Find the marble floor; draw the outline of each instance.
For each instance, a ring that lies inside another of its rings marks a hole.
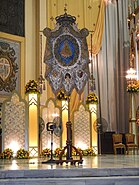
[[[131,185],[139,185],[139,155],[123,155],[117,154],[119,155],[102,155],[86,157],[83,157],[83,163],[78,165],[74,165],[63,163],[62,165],[52,164],[46,164],[42,163],[50,159],[37,158],[33,158],[28,160],[17,159],[7,160],[0,160],[0,185],[72,185],[70,184],[77,185],[124,185],[122,184]]]
[[[43,169],[59,169],[82,168],[99,168],[97,169],[104,168],[139,168],[139,155],[98,155],[96,156],[87,156],[83,157],[83,163],[78,165],[74,165],[63,163],[62,165],[52,164],[44,164],[41,162],[49,160],[47,159],[49,158],[34,158],[26,160],[27,159],[18,159],[6,160],[0,159],[0,170],[23,170],[38,169],[36,170]]]

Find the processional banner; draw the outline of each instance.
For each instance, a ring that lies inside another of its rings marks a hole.
[[[50,28],[46,28],[43,30],[43,34],[47,37],[46,41],[46,45],[44,59],[44,63],[46,64],[45,77],[48,80],[55,95],[62,89],[65,91],[66,95],[70,95],[73,89],[75,88],[77,92],[77,93],[81,94],[87,81],[89,77],[89,59],[88,48],[86,38],[88,36],[89,32],[86,28],[79,30],[77,27],[76,21],[76,17],[70,15],[65,12],[65,14],[63,15],[58,16],[55,18],[56,22],[56,26],[52,31]]]

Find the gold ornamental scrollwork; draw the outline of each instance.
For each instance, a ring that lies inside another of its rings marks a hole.
[[[11,45],[5,42],[0,42],[0,91],[11,92],[16,89],[16,83],[17,79],[16,74],[17,73],[19,68],[16,62],[16,57],[15,50],[11,47],[9,46]]]

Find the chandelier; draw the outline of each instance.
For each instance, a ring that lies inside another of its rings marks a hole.
[[[133,31],[131,34],[131,41],[130,45],[131,43],[130,50],[130,60],[129,67],[130,67],[128,71],[127,69],[127,75],[126,76],[127,82],[128,84],[136,82],[137,78],[136,71],[134,67],[135,63],[135,49],[134,44]]]

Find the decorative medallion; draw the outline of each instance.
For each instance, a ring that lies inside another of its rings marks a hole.
[[[56,59],[59,63],[60,65],[65,66],[71,66],[75,64],[78,58],[79,54],[79,47],[77,42],[76,39],[69,35],[62,35],[62,36],[57,38],[55,43],[54,50],[54,54]]]
[[[55,94],[56,94],[62,89],[65,91],[66,95],[70,95],[73,89],[75,88],[78,93],[82,92],[87,81],[89,76],[89,67],[88,69],[89,57],[87,43],[86,38],[89,34],[88,29],[84,28],[80,30],[77,28],[77,24],[75,23],[76,19],[76,17],[69,15],[65,12],[65,14],[56,17],[56,26],[54,30],[52,30],[49,28],[45,28],[43,31],[44,35],[47,37],[45,53],[44,60],[44,62],[46,65],[45,77],[49,82],[51,86],[54,93]]]
[[[11,47],[10,48],[10,44],[4,42],[0,42],[0,91],[11,92],[16,89],[16,83],[17,79],[16,74],[18,71],[18,66],[16,62],[15,50]]]

